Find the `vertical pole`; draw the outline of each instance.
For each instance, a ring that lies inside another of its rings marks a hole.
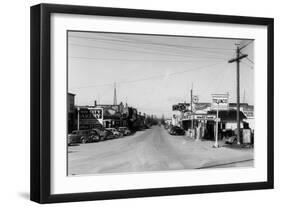
[[[217,149],[218,145],[218,118],[219,114],[218,116],[219,106],[219,101],[217,104],[216,120],[216,128],[215,132],[216,130],[215,137],[215,142],[214,147],[216,147]]]
[[[191,117],[192,115],[191,119],[192,117],[191,122],[191,129],[193,129],[193,101],[192,100],[193,92],[191,88],[191,94],[190,92],[191,96],[190,98],[192,99],[190,100],[191,106]]]
[[[240,58],[239,60],[240,50],[238,46],[237,49],[237,62],[236,60],[237,64],[237,143],[239,146],[240,142]]]
[[[78,106],[77,110],[78,114],[77,115],[77,130],[80,130],[80,117],[79,113],[80,109]]]
[[[190,97],[191,111],[191,128],[192,138],[195,138],[194,122],[193,117],[193,82],[192,85],[190,94],[191,96]]]

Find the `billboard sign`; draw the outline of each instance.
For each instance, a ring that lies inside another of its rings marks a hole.
[[[196,120],[201,120],[212,121],[216,119],[216,116],[214,115],[198,114],[193,114],[195,115],[188,115],[183,118],[186,120],[193,120],[191,119]]]
[[[102,124],[103,124],[103,109],[101,108],[90,108],[89,110],[92,116],[92,118],[96,119],[97,120]]]
[[[243,112],[247,118],[247,119],[252,118],[254,118],[254,111],[252,110],[243,110]]]
[[[184,111],[188,110],[189,104],[185,103],[179,103],[177,104],[172,106],[172,110],[175,111]]]
[[[101,124],[102,124],[103,118],[103,109],[101,108],[79,108],[79,118],[80,124],[96,124],[97,122],[97,121]]]
[[[95,108],[91,109],[90,107],[89,111],[90,109],[90,112],[94,118],[99,119],[103,119],[103,109],[101,108]]]
[[[212,94],[211,110],[228,110],[229,108],[229,94]]]

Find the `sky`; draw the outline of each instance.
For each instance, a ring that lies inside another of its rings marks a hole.
[[[173,114],[172,105],[182,102],[190,102],[190,91],[193,87],[193,94],[199,96],[199,102],[211,102],[211,94],[222,93],[229,93],[230,102],[236,102],[236,63],[228,63],[229,60],[235,57],[237,44],[241,47],[246,46],[241,52],[249,55],[240,62],[240,101],[254,105],[254,56],[253,52],[254,40],[212,38],[200,37],[187,37],[139,34],[88,32],[68,31],[68,92],[75,93],[75,105],[93,105],[95,100],[100,104],[113,104],[114,84],[116,82],[117,102],[122,102],[137,108],[139,112],[161,116],[169,117]]]

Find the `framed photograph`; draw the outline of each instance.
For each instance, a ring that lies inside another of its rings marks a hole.
[[[48,4],[31,6],[31,200],[42,203],[79,201],[218,192],[264,189],[273,189],[273,92],[273,19],[269,18],[187,13],[164,11],[141,10]]]

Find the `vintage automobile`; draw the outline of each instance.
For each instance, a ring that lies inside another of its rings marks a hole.
[[[95,128],[91,130],[97,133],[99,137],[99,141],[101,141],[115,138],[113,133],[111,131],[104,129],[99,129]]]
[[[228,144],[236,144],[237,142],[237,136],[235,135],[227,137],[223,138],[225,139],[225,143]]]
[[[68,134],[68,145],[76,144],[79,143],[84,143],[89,142],[90,138],[90,130],[75,130],[73,131],[71,132],[73,133]],[[82,141],[83,139],[83,142]]]
[[[169,131],[169,134],[174,135],[185,135],[185,131],[181,128],[177,126],[173,126]]]
[[[105,129],[113,133],[114,137],[117,138],[122,136],[122,135],[117,129],[113,128],[107,128]]]
[[[98,133],[96,131],[90,130],[90,132],[89,136],[85,137],[82,137],[81,139],[81,143],[87,143],[96,142],[100,141],[100,137]]]
[[[118,131],[125,136],[132,134],[131,133],[131,131],[126,127],[118,127]]]
[[[168,130],[170,127],[167,123],[166,125],[165,123],[164,128]]]

